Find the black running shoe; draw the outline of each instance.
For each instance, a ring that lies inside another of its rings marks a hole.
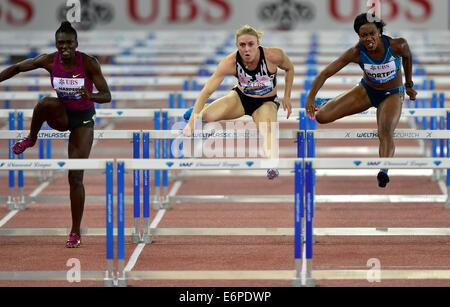
[[[378,186],[384,188],[390,180],[389,181],[389,177],[387,173],[383,171],[380,171],[377,176],[378,184]]]

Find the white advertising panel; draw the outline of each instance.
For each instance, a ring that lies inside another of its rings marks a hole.
[[[246,23],[263,30],[287,29],[298,30],[351,30],[354,18],[358,14],[366,11],[370,8],[379,12],[389,27],[397,30],[416,29],[449,29],[449,0],[443,0],[248,0],[0,0],[0,30],[55,30],[62,19],[79,20],[77,28],[91,30],[140,30],[144,31],[159,30],[235,30]]]

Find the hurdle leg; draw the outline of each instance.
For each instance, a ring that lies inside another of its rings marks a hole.
[[[137,243],[141,241],[140,228],[140,170],[133,170],[133,181],[134,193],[133,197],[134,211],[134,231],[131,237],[133,243]],[[138,159],[140,155],[140,132],[133,132],[133,158]]]
[[[106,261],[107,263],[104,280],[104,287],[112,287],[114,284],[114,237],[113,222],[114,218],[113,205],[113,163],[108,162],[106,166]],[[123,172],[117,175],[119,176],[123,176]]]
[[[152,237],[149,230],[150,224],[150,220],[149,222],[150,216],[150,170],[143,170],[143,232],[142,241],[145,243],[152,243]],[[149,149],[149,132],[144,132],[142,137],[143,141],[143,158],[148,160],[150,156]]]
[[[15,171],[11,170],[13,171],[9,171],[9,190],[10,192],[8,196],[7,203],[7,209],[10,210],[16,210],[18,209],[17,206],[15,194],[15,187],[14,189],[15,181]],[[11,144],[10,148],[12,146]]]
[[[435,158],[439,155],[437,155],[438,140],[434,138],[431,142],[432,157]],[[431,117],[430,120],[430,130],[437,130],[437,117]],[[439,179],[439,170],[435,169],[433,169],[431,180],[434,181],[438,181]],[[437,108],[437,95],[438,94],[434,93],[430,105],[431,108]]]
[[[15,188],[14,190],[15,182],[15,171],[10,169],[9,174],[9,190],[10,192],[7,201],[7,209],[10,210],[14,210],[16,209]],[[9,130],[15,130],[15,113],[16,112],[13,111],[9,112]],[[14,153],[13,153],[11,149],[15,142],[15,140],[10,139],[9,142],[9,159],[11,160],[15,159]]]
[[[303,242],[302,237],[303,220],[304,214],[304,169],[303,162],[296,162],[295,165],[295,208],[294,212],[295,220],[294,226],[295,231],[294,240],[294,255],[295,261],[294,265],[295,269],[295,275],[292,283],[293,287],[298,287],[302,286],[301,281],[302,255],[302,246]]]
[[[168,192],[168,170],[162,170],[163,195],[161,201],[161,205],[163,209],[169,209],[170,207]],[[162,158],[164,159],[168,159],[169,157],[169,147],[168,149],[169,144],[168,139],[163,139],[162,142]],[[168,130],[168,112],[162,112],[162,129],[164,130]]]
[[[45,145],[47,142],[47,151],[49,150],[51,146],[50,140],[44,141],[46,140],[40,139],[38,140],[39,150],[39,159],[45,159]],[[50,170],[41,170],[39,174],[39,178],[38,179],[42,182],[47,182],[51,181],[52,177],[52,174]],[[41,128],[41,130],[51,130],[51,128],[48,124],[47,122],[44,122]],[[45,97],[51,96],[48,94],[40,94],[39,96],[39,100],[43,99]],[[23,125],[23,123],[18,122],[19,125]],[[47,152],[47,158],[49,158],[49,153]],[[18,129],[21,130],[23,129]]]
[[[314,131],[308,131],[306,134],[306,153],[308,158],[315,158],[316,156],[314,133]],[[312,195],[313,195],[311,200],[312,204],[312,210],[316,208],[316,203],[314,197],[314,193],[312,192],[315,186],[315,170],[311,168],[311,183]],[[315,237],[312,231],[312,243],[315,243]]]
[[[48,159],[52,159],[52,141],[53,140],[49,139],[47,140],[46,141],[46,158]],[[52,181],[54,178],[54,171],[52,170],[48,170],[47,175],[47,181]],[[47,123],[47,130],[51,130],[51,128]]]
[[[306,287],[315,287],[315,281],[312,275],[312,266],[313,244],[313,212],[314,208],[313,203],[314,195],[313,191],[314,185],[313,170],[311,162],[305,162],[305,181],[306,191],[305,195],[306,197],[305,201],[306,213],[306,230],[305,234],[306,238]]]
[[[26,204],[23,186],[24,188],[24,171],[19,169],[18,174],[18,189],[17,208],[20,210],[25,210],[26,208]],[[23,130],[23,112],[18,112],[17,115],[17,124],[18,130]],[[23,159],[23,153],[18,156],[19,159]]]
[[[154,170],[154,180],[155,184],[154,195],[153,209],[158,210],[162,208],[161,197],[160,187],[161,171],[159,170]],[[160,159],[161,157],[161,140],[159,139],[155,139],[154,144],[154,153],[155,159]],[[156,111],[154,115],[154,119],[155,125],[154,129],[156,130],[160,130],[160,123],[161,113],[160,111]]]
[[[450,197],[449,199],[450,191],[450,169],[447,169],[446,172],[446,177],[447,193],[447,197],[446,202],[444,208],[446,209],[450,209]],[[449,147],[449,144],[450,140],[447,140],[447,155],[449,155],[448,151]]]
[[[15,191],[13,187],[12,189],[10,186],[10,195],[9,193],[6,205],[7,203],[7,209],[10,210],[17,210],[15,195],[14,196]]]
[[[125,218],[124,193],[124,163],[118,163],[117,168],[118,179],[117,180],[117,187],[118,191],[117,196],[118,201],[117,208],[117,284],[119,287],[123,287],[127,286],[127,283],[124,269],[125,265],[124,266],[125,232],[125,226],[124,222]]]
[[[445,206],[446,209],[450,209],[450,201],[449,197],[450,193],[450,169],[447,169],[446,171],[446,175],[447,193],[447,200]],[[447,141],[446,146],[447,144],[446,151],[446,157],[449,158],[450,156],[450,141],[448,138]],[[446,125],[447,130],[450,130],[450,111],[447,111],[446,117],[447,121],[447,127]]]
[[[450,200],[448,194],[449,196],[450,191],[450,187],[447,187],[447,199],[444,207],[446,208],[444,209],[450,209]]]

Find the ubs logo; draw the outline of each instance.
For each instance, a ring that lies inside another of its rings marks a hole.
[[[110,23],[113,19],[114,15],[114,10],[112,5],[106,1],[90,0],[80,0],[80,5],[81,11],[80,22],[76,22],[72,25],[76,28],[82,30],[89,30],[94,28],[98,25]],[[70,8],[65,3],[59,6],[57,13],[57,19],[60,21],[66,20],[67,13]]]
[[[293,29],[298,22],[309,22],[313,20],[315,16],[315,13],[313,5],[307,2],[303,1],[302,2],[293,0],[280,0],[278,1],[265,3],[260,7],[259,14],[260,19],[266,22],[274,22],[277,24],[277,28],[281,30],[286,30]]]

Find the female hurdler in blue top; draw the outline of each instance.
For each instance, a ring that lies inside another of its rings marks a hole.
[[[377,108],[377,121],[379,141],[379,157],[393,157],[395,149],[393,134],[400,118],[405,89],[411,100],[415,100],[417,92],[413,89],[412,74],[412,56],[407,41],[402,38],[392,38],[382,34],[385,23],[375,16],[364,13],[356,17],[354,24],[354,30],[359,36],[359,42],[345,52],[337,59],[327,66],[314,80],[305,105],[306,111],[310,118],[315,118],[321,124],[329,123],[346,116],[362,112],[373,106]],[[359,64],[364,73],[360,83],[350,90],[335,98],[318,108],[315,103],[315,96],[327,79],[337,73],[349,63],[355,63]],[[389,181],[386,169],[382,169],[377,175],[378,185],[384,188]],[[406,81],[403,86],[401,66],[403,66]]]

